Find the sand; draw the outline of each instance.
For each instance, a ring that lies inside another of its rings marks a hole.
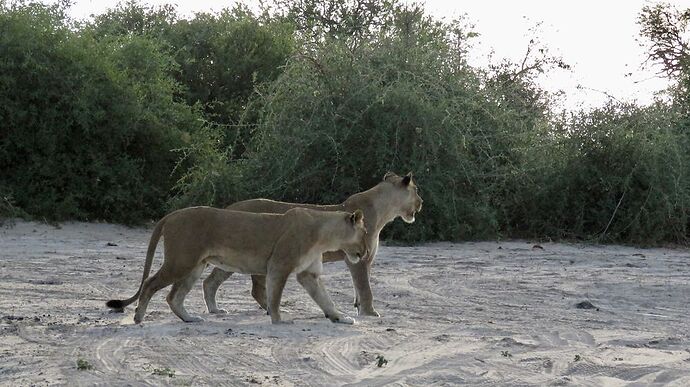
[[[103,305],[107,299],[130,297],[139,285],[150,229],[93,223],[64,223],[58,228],[40,223],[17,221],[13,227],[0,229],[0,385],[277,385],[281,386],[326,385],[578,385],[690,385],[690,252],[686,249],[650,249],[582,244],[534,243],[526,241],[427,244],[414,247],[381,246],[373,271],[372,286],[380,318],[354,316],[351,279],[343,261],[325,265],[324,283],[338,306],[358,319],[354,327],[330,323],[293,277],[289,279],[282,304],[283,316],[294,320],[295,324],[274,326],[249,296],[250,277],[236,274],[219,289],[219,305],[230,313],[220,316],[206,314],[199,282],[185,302],[189,311],[205,318],[205,322],[186,324],[173,315],[164,300],[167,289],[155,294],[143,325],[133,325],[131,307],[124,313],[112,313]],[[79,359],[93,369],[77,369]],[[159,250],[153,269],[162,262]]]

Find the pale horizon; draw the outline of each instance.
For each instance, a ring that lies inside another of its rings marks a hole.
[[[555,69],[538,80],[546,90],[553,92],[562,90],[566,93],[557,106],[571,110],[601,106],[611,96],[618,100],[646,105],[652,103],[656,94],[669,86],[669,80],[658,76],[659,68],[650,65],[642,66],[646,56],[645,48],[640,46],[639,27],[636,19],[644,5],[659,3],[659,1],[634,0],[626,1],[603,1],[585,0],[577,2],[567,2],[528,0],[519,2],[489,1],[464,1],[428,0],[423,2],[427,11],[436,17],[448,20],[464,16],[480,35],[475,39],[469,54],[470,64],[484,68],[491,62],[497,62],[505,58],[515,62],[522,60],[530,39],[536,36],[550,51],[552,55],[561,57],[572,69],[568,71]],[[238,1],[204,0],[187,1],[146,0],[141,3],[151,5],[174,4],[181,16],[190,16],[197,12],[216,12],[234,5]],[[74,19],[84,19],[93,14],[99,14],[116,5],[118,1],[75,0],[69,12]],[[690,0],[678,0],[670,3],[680,9],[690,8]],[[535,35],[529,32],[538,25]],[[252,6],[258,2],[244,2]]]

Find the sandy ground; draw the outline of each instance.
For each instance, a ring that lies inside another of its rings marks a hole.
[[[124,314],[110,313],[104,305],[105,299],[130,297],[139,283],[150,230],[105,224],[69,223],[57,228],[39,223],[19,222],[13,227],[0,229],[0,385],[137,385],[141,384],[200,385],[444,385],[690,385],[690,252],[682,250],[546,243],[540,248],[526,241],[432,244],[415,247],[381,247],[375,264],[372,284],[381,318],[360,318],[354,326],[331,324],[292,277],[289,281],[281,308],[296,324],[274,326],[249,296],[250,277],[236,274],[220,288],[219,305],[230,313],[220,316],[206,314],[199,282],[187,299],[188,310],[207,319],[201,323],[185,324],[172,314],[164,300],[167,290],[155,294],[143,326],[132,325],[132,307]],[[352,313],[352,284],[344,262],[326,264],[325,283],[339,308]],[[79,358],[94,368],[78,370]],[[576,308],[583,301],[590,301],[594,309]],[[159,251],[154,270],[161,261]]]

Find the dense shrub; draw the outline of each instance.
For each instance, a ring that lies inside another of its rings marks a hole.
[[[247,100],[257,84],[273,80],[281,72],[281,67],[294,49],[293,30],[290,24],[265,14],[256,15],[245,6],[240,4],[231,9],[225,9],[217,13],[198,13],[188,19],[178,18],[174,6],[166,5],[155,7],[144,5],[134,0],[120,3],[106,12],[97,16],[87,29],[98,39],[108,39],[112,37],[134,35],[147,37],[160,43],[174,59],[177,65],[170,73],[181,86],[179,96],[190,105],[199,104],[207,121],[217,124],[236,124],[243,113]]]
[[[134,1],[122,3],[91,21],[74,24],[64,17],[64,7],[0,1],[0,216],[32,216],[50,219],[103,219],[126,223],[159,216],[169,209],[202,204],[221,206],[240,199],[260,197],[302,202],[334,203],[378,183],[386,171],[414,172],[426,205],[415,225],[392,224],[385,237],[408,241],[514,237],[567,238],[634,243],[687,242],[690,206],[690,71],[688,46],[683,40],[690,14],[665,5],[644,7],[640,16],[641,33],[650,43],[650,56],[674,82],[666,101],[645,107],[615,102],[589,111],[555,114],[551,97],[538,86],[537,76],[568,65],[550,55],[536,37],[529,42],[524,60],[497,62],[482,70],[468,65],[465,55],[476,33],[462,21],[442,22],[425,15],[420,6],[370,0],[278,0],[257,15],[241,5],[232,9],[180,18],[173,6],[150,7]]]
[[[511,150],[525,146],[535,123],[542,115],[514,111],[512,105],[498,103],[496,89],[487,86],[484,76],[467,65],[462,51],[457,45],[467,34],[460,24],[446,25],[428,18],[417,8],[398,8],[389,24],[372,37],[355,42],[327,37],[318,45],[295,56],[288,63],[283,74],[258,95],[251,108],[258,112],[259,122],[249,151],[246,155],[247,176],[251,176],[248,194],[292,201],[333,203],[342,200],[348,195],[379,183],[384,171],[415,172],[425,199],[424,221],[409,227],[392,227],[389,236],[409,240],[478,238],[497,235],[500,221],[493,195],[505,185],[504,181],[514,178],[520,155]]]
[[[32,4],[4,6],[0,12],[0,126],[0,185],[12,192],[16,205],[32,215],[55,219],[104,219],[126,222],[159,215],[175,178],[170,175],[178,157],[169,150],[181,147],[199,122],[191,107],[173,100],[176,86],[168,74],[173,63],[152,41],[131,36],[97,43],[87,35],[81,35],[71,29],[59,8]]]
[[[540,174],[534,175],[523,185],[522,202],[511,211],[513,230],[527,232],[528,235],[555,238],[585,238],[603,241],[624,241],[636,243],[651,243],[659,241],[686,242],[690,209],[690,162],[687,137],[674,130],[675,113],[667,107],[659,104],[648,108],[641,108],[626,104],[612,103],[602,108],[575,114],[562,124],[560,132],[550,140],[549,153],[534,158],[528,162],[543,166]]]
[[[243,163],[232,158],[233,148],[226,145],[223,128],[213,125],[207,125],[198,132],[192,135],[190,144],[175,151],[181,155],[176,169],[182,169],[184,172],[173,188],[173,195],[167,206],[169,210],[195,205],[213,205],[223,207],[231,203],[246,197],[246,181],[251,180],[251,176],[245,176]]]

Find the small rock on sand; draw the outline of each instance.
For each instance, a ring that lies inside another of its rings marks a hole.
[[[576,304],[575,305],[576,308],[579,309],[593,309],[600,310],[589,301],[583,301]]]

